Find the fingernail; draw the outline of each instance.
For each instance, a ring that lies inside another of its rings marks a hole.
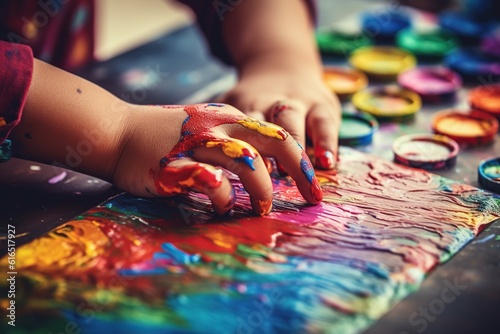
[[[262,216],[267,215],[271,212],[272,208],[272,199],[270,200],[266,200],[264,201],[260,200],[258,201],[259,205],[259,215]]]
[[[314,177],[311,184],[311,194],[314,199],[315,200],[319,203],[320,202],[323,200],[323,192],[319,183],[316,177]]]
[[[315,150],[315,164],[317,168],[327,170],[333,169],[335,166],[337,158],[335,153],[333,153],[333,152],[320,147],[316,147]]]

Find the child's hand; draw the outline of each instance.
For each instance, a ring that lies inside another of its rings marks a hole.
[[[224,213],[233,207],[235,199],[234,191],[229,181],[222,171],[214,166],[221,166],[238,175],[250,196],[253,208],[256,213],[262,215],[269,213],[272,206],[272,182],[261,155],[273,156],[281,163],[296,182],[301,194],[309,203],[316,204],[322,200],[322,193],[312,167],[307,156],[294,139],[285,131],[276,125],[263,123],[249,118],[233,107],[217,104],[202,104],[187,106],[133,106],[125,121],[124,143],[112,179],[113,183],[125,190],[140,196],[164,195],[168,196],[193,191],[205,193],[211,200],[216,212]]]
[[[306,134],[312,141],[315,154],[315,166],[322,169],[331,169],[335,166],[337,159],[338,133],[340,122],[340,104],[336,96],[329,91],[323,82],[321,74],[314,67],[310,68],[307,64],[287,64],[285,57],[281,57],[275,61],[269,59],[252,64],[242,69],[240,81],[234,88],[222,97],[221,101],[233,105],[251,117],[272,122],[281,126],[286,130],[305,148]]]

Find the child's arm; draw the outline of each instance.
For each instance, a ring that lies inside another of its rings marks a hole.
[[[327,169],[332,168],[336,161],[337,145],[337,137],[340,120],[340,106],[338,100],[325,86],[322,79],[322,66],[315,42],[312,18],[305,0],[253,0],[240,2],[227,12],[222,23],[226,45],[239,70],[240,78],[238,84],[224,97],[224,101],[233,105],[253,117],[264,118],[282,126],[296,138],[301,145],[305,144],[306,133],[312,140],[315,150],[316,166]]]
[[[125,103],[101,88],[85,80],[40,61],[35,60],[32,79],[20,123],[12,130],[13,152],[15,156],[50,164],[55,163],[108,180],[124,190],[140,196],[172,195],[192,190],[202,192],[209,196],[217,212],[221,213],[231,208],[234,203],[234,193],[227,178],[212,166],[221,166],[238,174],[251,197],[253,207],[257,214],[267,214],[271,208],[272,186],[268,172],[260,154],[274,156],[284,165],[295,180],[304,198],[315,205],[322,199],[322,194],[312,170],[307,165],[307,158],[292,138],[279,128],[253,122],[235,108],[222,105],[170,106],[142,106]],[[168,154],[168,158],[159,163]]]

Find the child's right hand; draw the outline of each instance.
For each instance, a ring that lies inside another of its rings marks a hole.
[[[220,166],[238,175],[242,183],[250,196],[253,209],[259,215],[268,214],[272,207],[273,188],[270,177],[262,156],[273,156],[281,163],[296,182],[298,188],[305,199],[312,204],[318,204],[322,199],[322,192],[307,155],[292,137],[280,127],[272,124],[253,120],[231,106],[218,104],[200,104],[188,106],[132,106],[124,120],[125,127],[120,156],[116,164],[112,178],[113,183],[122,189],[139,196],[169,196],[193,191],[205,193],[211,200],[215,211],[222,214],[231,209],[235,200],[234,191],[229,181],[222,171],[214,166]]]

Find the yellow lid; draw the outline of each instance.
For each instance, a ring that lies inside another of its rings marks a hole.
[[[368,80],[365,74],[359,71],[353,69],[336,66],[324,66],[324,72],[323,76],[325,84],[329,87],[331,91],[337,94],[342,95],[348,95],[353,94],[361,90],[366,88],[368,85]]]
[[[409,52],[396,47],[386,46],[374,46],[361,48],[353,52],[349,60],[353,67],[370,75],[395,77],[400,73],[416,66],[417,62],[416,57]]]
[[[359,110],[367,112],[380,119],[386,119],[403,118],[414,114],[421,109],[422,104],[420,96],[414,92],[390,85],[391,86],[379,86],[367,89],[354,94],[352,101],[353,105]]]

